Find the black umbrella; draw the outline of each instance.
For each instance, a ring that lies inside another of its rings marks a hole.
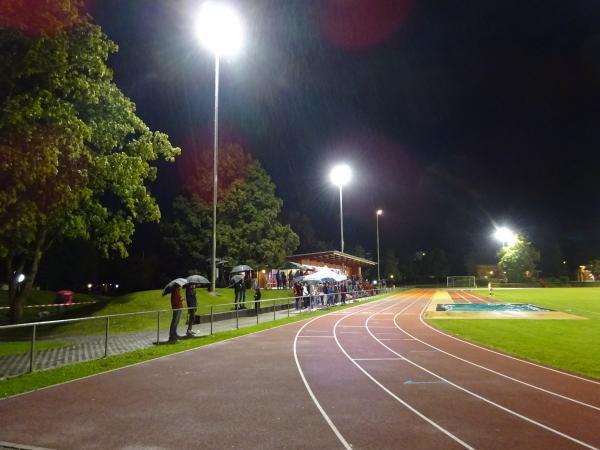
[[[163,290],[162,293],[163,296],[171,292],[174,286],[181,286],[179,287],[185,286],[188,282],[186,279],[182,278],[176,278],[167,284]]]
[[[240,275],[233,275],[230,279],[230,286],[231,286],[237,283],[243,279],[244,278]]]
[[[195,275],[191,275],[186,278],[188,283],[195,284],[210,284],[210,281],[206,278],[205,277],[200,275],[194,274]]]
[[[231,271],[232,274],[237,273],[244,272],[248,272],[253,270],[250,266],[246,265],[237,265],[239,266],[235,266]]]

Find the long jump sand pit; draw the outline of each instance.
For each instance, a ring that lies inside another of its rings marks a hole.
[[[434,295],[423,317],[429,319],[521,319],[544,320],[587,320],[587,318],[557,311],[437,311],[438,304],[442,304],[463,303],[461,302],[456,302],[447,290],[437,290]],[[469,293],[468,296],[459,296],[469,302],[473,300],[478,300],[478,303],[494,303],[483,297],[473,295]]]

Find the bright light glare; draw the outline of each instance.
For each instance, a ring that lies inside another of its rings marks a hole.
[[[503,243],[504,245],[511,246],[515,244],[517,239],[517,235],[511,230],[505,227],[501,227],[496,229],[494,236],[497,240]]]
[[[351,170],[348,165],[341,164],[336,166],[331,170],[330,175],[330,179],[332,183],[340,187],[346,185],[350,181],[352,174]]]
[[[243,37],[242,24],[236,12],[227,6],[210,2],[206,2],[202,6],[199,13],[196,24],[197,33],[200,43],[218,56],[232,56],[236,54],[242,45]]]
[[[21,273],[17,276],[16,280],[18,284],[19,283],[22,283],[25,279],[25,275]]]
[[[383,210],[379,209],[379,211],[378,209],[376,213],[377,215],[381,215],[383,214]]]

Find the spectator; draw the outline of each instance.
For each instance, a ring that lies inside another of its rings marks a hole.
[[[188,309],[188,325],[186,335],[188,337],[194,337],[195,335],[192,329],[193,323],[194,325],[197,306],[196,285],[192,284],[186,284],[186,301]]]
[[[304,309],[309,308],[310,304],[310,298],[307,286],[308,285],[304,284],[302,286],[302,294],[304,302]]]
[[[181,294],[179,285],[175,285],[171,292],[171,304],[173,311],[172,322],[171,320],[169,335],[169,342],[173,343],[178,341],[182,336],[177,335],[177,328],[181,315],[181,308],[183,307]]]
[[[258,316],[260,309],[260,305],[261,293],[259,284],[257,279],[255,279],[254,284],[254,299],[255,301],[254,306],[256,315]]]
[[[295,306],[296,310],[300,310],[300,301],[302,294],[302,289],[299,283],[295,282],[293,287],[293,291],[295,298]]]

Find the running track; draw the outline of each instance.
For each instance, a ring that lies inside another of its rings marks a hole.
[[[431,328],[420,317],[434,291],[415,290],[387,299],[251,335],[0,401],[0,440],[52,448],[140,449],[229,448],[362,448],[451,449],[458,448],[505,449],[547,449],[600,448],[600,383],[516,359],[452,338]]]

